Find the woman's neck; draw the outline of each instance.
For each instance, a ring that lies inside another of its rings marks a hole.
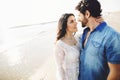
[[[62,40],[67,44],[71,46],[78,44],[77,43],[76,39],[74,37],[73,33],[69,34],[66,34]]]
[[[68,32],[65,36],[66,39],[74,39],[74,37],[73,33],[69,33],[68,35]]]

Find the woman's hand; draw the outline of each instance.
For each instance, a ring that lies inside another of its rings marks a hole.
[[[101,23],[105,20],[100,16],[101,17],[97,17],[96,20],[96,22]]]

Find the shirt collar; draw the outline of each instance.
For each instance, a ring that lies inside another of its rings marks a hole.
[[[103,22],[99,24],[95,29],[95,30],[100,31],[101,31],[106,27],[107,23],[105,22]]]
[[[93,31],[97,30],[98,31],[102,31],[105,27],[107,24],[106,22],[103,22],[99,24]],[[88,32],[90,29],[88,27],[84,29],[84,32]]]

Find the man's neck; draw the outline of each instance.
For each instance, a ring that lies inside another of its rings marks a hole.
[[[88,26],[90,30],[91,33],[100,23],[96,22],[95,18],[91,18],[88,23]]]

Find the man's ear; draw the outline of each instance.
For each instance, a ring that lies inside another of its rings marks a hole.
[[[88,18],[90,17],[90,13],[87,9],[85,12],[85,17]]]

